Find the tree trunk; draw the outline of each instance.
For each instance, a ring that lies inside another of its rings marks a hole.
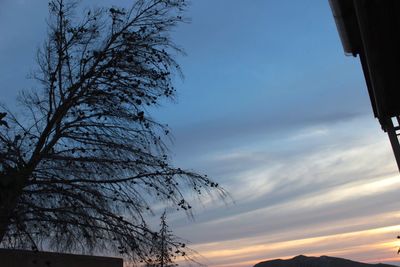
[[[1,243],[7,231],[10,222],[10,218],[15,209],[17,205],[19,196],[21,195],[24,184],[24,176],[17,172],[18,173],[12,174],[1,174],[0,177],[0,243]]]

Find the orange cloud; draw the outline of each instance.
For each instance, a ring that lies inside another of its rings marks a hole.
[[[238,267],[250,266],[260,261],[276,258],[289,258],[301,254],[313,255],[317,256],[322,255],[327,255],[339,257],[346,257],[351,259],[370,262],[389,261],[394,261],[399,260],[395,257],[397,249],[400,244],[396,239],[396,234],[400,232],[400,225],[392,225],[373,229],[321,236],[291,240],[281,242],[263,243],[256,243],[268,237],[248,238],[205,244],[201,244],[193,247],[211,262],[210,266],[219,267],[231,266]]]

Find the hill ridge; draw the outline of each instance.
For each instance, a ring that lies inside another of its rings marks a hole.
[[[318,257],[312,256],[299,255],[289,259],[277,259],[266,261],[260,262],[253,266],[256,267],[399,267],[399,266],[387,264],[380,263],[374,264],[364,263],[342,258],[332,257],[323,255]]]

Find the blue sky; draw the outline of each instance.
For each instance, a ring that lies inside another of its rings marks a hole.
[[[336,256],[371,262],[396,262],[397,241],[395,237],[400,231],[398,206],[400,181],[388,139],[373,116],[358,58],[345,57],[329,6],[327,1],[305,0],[193,0],[187,14],[193,22],[178,27],[173,33],[174,41],[186,50],[187,56],[177,56],[185,75],[183,82],[176,77],[178,95],[176,103],[167,103],[153,112],[155,118],[170,125],[174,136],[171,152],[177,165],[206,173],[218,180],[231,193],[234,203],[225,204],[218,200],[204,202],[197,207],[195,220],[191,221],[179,214],[169,218],[178,235],[191,241],[193,247],[204,256],[204,262],[210,266],[251,266],[261,260],[290,257],[300,254]],[[18,90],[31,87],[32,82],[24,78],[34,67],[35,50],[42,43],[46,30],[47,1],[41,0],[0,0],[0,51],[2,62],[0,66],[0,80],[1,100],[11,106]],[[130,1],[96,0],[97,5],[111,4],[126,6]],[[93,4],[88,0],[84,0],[83,4]]]

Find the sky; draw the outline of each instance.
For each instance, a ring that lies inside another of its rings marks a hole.
[[[191,23],[180,25],[172,34],[176,43],[183,47],[187,55],[177,57],[185,76],[183,80],[176,78],[177,100],[153,111],[154,117],[170,126],[175,137],[170,147],[175,165],[207,174],[219,182],[232,196],[224,202],[217,198],[206,199],[195,207],[195,219],[189,219],[182,214],[174,214],[168,218],[176,234],[190,242],[190,246],[201,254],[201,261],[211,267],[249,267],[260,261],[277,258],[288,258],[301,254],[312,256],[326,255],[368,262],[400,263],[400,259],[396,253],[400,244],[396,238],[400,231],[399,189],[400,179],[388,139],[373,116],[359,59],[345,56],[340,41],[328,2],[316,0],[192,0],[186,15],[191,18]],[[35,65],[35,52],[44,40],[46,30],[47,2],[43,0],[0,0],[0,84],[1,100],[13,108],[18,90],[31,87],[32,81],[26,78]],[[130,5],[128,0],[98,0],[95,5]],[[95,2],[84,0],[87,5]]]

